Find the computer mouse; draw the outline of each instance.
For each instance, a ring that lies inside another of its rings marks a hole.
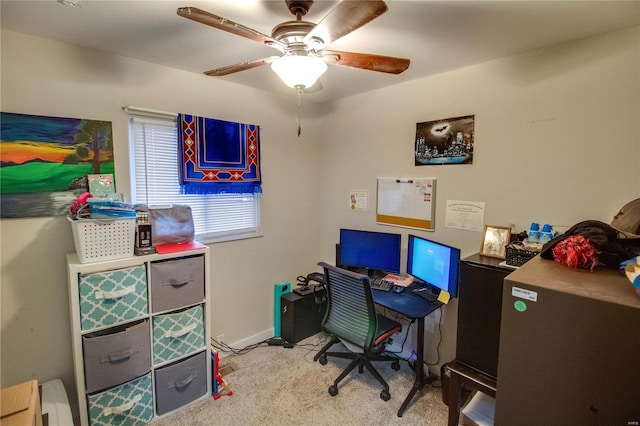
[[[402,286],[397,286],[397,285],[393,287],[393,292],[396,293],[401,293],[404,289],[404,287]]]

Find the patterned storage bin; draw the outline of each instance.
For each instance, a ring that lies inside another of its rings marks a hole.
[[[153,361],[155,365],[165,362],[175,360],[185,355],[201,350],[206,347],[204,325],[203,309],[202,305],[198,305],[191,308],[181,311],[160,315],[153,317]]]
[[[133,267],[84,275],[80,275],[79,282],[81,329],[87,330],[119,323],[143,317],[148,313],[147,280],[146,269],[143,265]]]
[[[99,425],[103,426],[112,425],[125,426],[142,425],[147,423],[154,418],[153,398],[151,373],[116,387],[103,392],[88,396],[89,414],[89,421],[91,425]]]

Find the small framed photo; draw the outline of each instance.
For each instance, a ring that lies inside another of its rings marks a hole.
[[[481,255],[504,259],[506,256],[506,247],[509,243],[511,234],[511,228],[507,227],[490,225],[485,225],[480,252]]]

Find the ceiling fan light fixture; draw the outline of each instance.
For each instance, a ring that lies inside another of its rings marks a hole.
[[[282,80],[288,86],[297,89],[303,89],[308,88],[314,85],[319,77],[325,73],[327,69],[327,64],[321,59],[317,57],[305,55],[285,55],[271,63],[271,68]]]

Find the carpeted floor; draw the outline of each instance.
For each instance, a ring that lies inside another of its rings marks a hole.
[[[349,361],[330,357],[328,364],[323,366],[313,360],[314,355],[324,342],[325,336],[321,333],[302,341],[292,349],[275,346],[260,346],[243,355],[231,355],[223,357],[220,362],[220,367],[232,392],[231,396],[223,395],[218,399],[208,398],[156,420],[153,426],[194,425],[411,425],[442,426],[447,424],[447,407],[442,401],[440,389],[428,384],[413,400],[401,418],[396,413],[412,387],[414,377],[413,370],[403,360],[399,371],[393,371],[389,363],[374,363],[375,367],[390,385],[391,400],[384,402],[379,396],[382,388],[366,369],[362,375],[354,371],[340,383],[338,396],[329,396],[328,388]],[[440,382],[436,381],[434,385],[439,386]]]

